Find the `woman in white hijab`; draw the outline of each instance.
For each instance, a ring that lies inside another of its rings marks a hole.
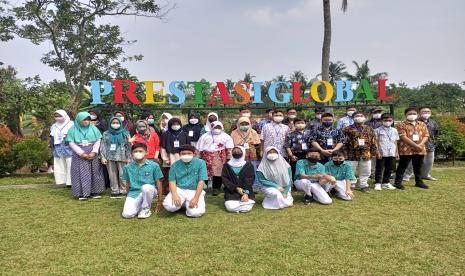
[[[161,134],[168,130],[168,124],[169,120],[173,117],[170,113],[162,113],[161,117],[160,115],[159,131],[160,131],[159,135],[161,138]]]
[[[220,191],[222,183],[221,174],[222,176],[222,169],[227,159],[230,159],[231,151],[234,146],[232,138],[224,132],[224,128],[222,122],[216,121],[210,124],[211,130],[200,137],[197,146],[198,151],[200,152],[200,156],[206,163],[209,180],[213,182],[212,192],[214,196],[218,195]]]
[[[264,195],[264,199],[262,204],[264,209],[280,209],[292,206],[293,204],[293,199],[291,194],[292,176],[292,171],[290,166],[275,147],[267,147],[264,152],[264,157],[261,161],[257,171],[257,177],[259,182],[259,186]]]
[[[66,186],[71,187],[71,176],[70,172],[71,164],[72,150],[69,145],[65,138],[66,138],[68,131],[74,124],[70,119],[66,111],[62,110],[58,110],[54,113],[55,123],[51,126],[50,133],[50,147],[51,147],[54,159],[54,173],[55,181],[57,185],[62,185],[66,184]]]

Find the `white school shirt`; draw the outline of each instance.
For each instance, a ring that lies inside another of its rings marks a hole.
[[[381,127],[374,129],[376,136],[379,141],[380,148],[382,156],[385,157],[396,157],[397,141],[400,139],[396,128],[390,127],[388,128],[384,126],[381,126]]]

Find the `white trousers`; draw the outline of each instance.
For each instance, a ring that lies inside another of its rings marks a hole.
[[[54,175],[55,181],[57,185],[64,184],[66,184],[66,186],[71,186],[71,175],[70,171],[71,167],[71,157],[67,158],[63,157],[54,157]]]
[[[189,206],[191,199],[195,196],[196,190],[183,189],[176,187],[177,193],[181,200],[181,206],[177,206],[173,204],[172,193],[170,192],[165,198],[163,205],[165,209],[169,212],[175,212],[181,209],[184,205],[186,209],[186,215],[189,217],[199,217],[206,213],[205,195],[205,191],[202,191],[197,204],[197,207],[191,208]]]
[[[337,192],[337,196],[343,200],[347,200],[348,201],[352,200],[352,197],[348,196],[346,193],[347,189],[346,188],[346,184],[345,180],[337,180],[336,183],[336,185],[334,186],[328,183],[324,184],[323,186],[326,192],[328,193],[333,189],[335,189]]]
[[[368,180],[370,176],[371,172],[371,160],[361,160],[357,161],[349,161],[351,165],[354,175],[358,168],[359,183],[359,187],[362,188],[368,187]]]
[[[315,200],[322,204],[331,204],[332,200],[323,186],[318,183],[313,183],[307,179],[303,179],[301,180],[295,180],[294,184],[298,190],[303,191],[306,195],[310,196]]]
[[[287,197],[284,197],[283,195],[277,188],[267,187],[261,184],[259,184],[260,189],[264,194],[264,199],[262,203],[263,208],[268,209],[280,209],[289,207],[293,205],[293,199],[291,194],[289,190]]]
[[[123,209],[122,216],[125,218],[130,218],[134,217],[143,209],[147,209],[151,208],[152,203],[153,199],[157,194],[157,190],[154,186],[149,184],[146,184],[141,186],[141,192],[136,199],[128,196],[127,197]]]
[[[255,201],[250,199],[246,202],[243,202],[239,200],[231,200],[225,201],[225,207],[227,211],[232,212],[247,212],[251,211],[255,203]]]

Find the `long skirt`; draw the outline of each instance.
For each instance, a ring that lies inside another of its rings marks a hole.
[[[103,175],[103,169],[97,157],[92,160],[86,160],[82,158],[74,152],[73,153],[71,165],[71,176],[72,190],[73,196],[78,197],[88,197],[94,194],[98,194],[102,193],[105,189],[105,185]],[[87,146],[80,146],[83,151],[89,154],[92,150],[92,145]]]

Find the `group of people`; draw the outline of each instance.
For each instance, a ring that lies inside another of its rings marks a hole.
[[[157,197],[156,213],[163,208],[172,213],[184,208],[188,217],[200,217],[206,212],[205,197],[207,187],[211,185],[213,197],[219,195],[223,187],[226,210],[232,212],[250,212],[255,204],[255,194],[261,191],[264,195],[262,206],[267,209],[282,209],[293,205],[292,190],[304,192],[304,204],[316,201],[322,204],[332,204],[332,194],[345,201],[354,199],[353,191],[357,183],[361,192],[369,192],[369,177],[375,178],[374,191],[404,189],[403,181],[415,175],[415,187],[429,188],[422,180],[437,180],[429,174],[434,161],[434,138],[439,134],[438,126],[430,117],[432,112],[430,107],[425,106],[418,109],[410,107],[405,110],[405,119],[393,127],[394,117],[380,108],[372,108],[370,120],[354,106],[348,106],[344,117],[337,119],[322,108],[316,108],[314,118],[309,121],[299,115],[299,110],[292,107],[285,111],[269,109],[261,120],[253,120],[249,107],[242,107],[228,134],[217,113],[209,112],[203,125],[201,116],[194,113],[188,115],[188,121],[184,126],[180,118],[164,113],[156,120],[153,114],[146,112],[134,124],[123,111],[115,111],[107,122],[97,110],[78,113],[73,122],[64,110],[57,110],[51,132],[50,144],[53,152],[56,183],[71,186],[73,196],[80,200],[102,197],[107,181],[111,189],[111,198],[126,198],[122,213],[123,218],[148,218],[152,213],[152,201]],[[394,186],[390,182],[391,176],[395,170]]]

